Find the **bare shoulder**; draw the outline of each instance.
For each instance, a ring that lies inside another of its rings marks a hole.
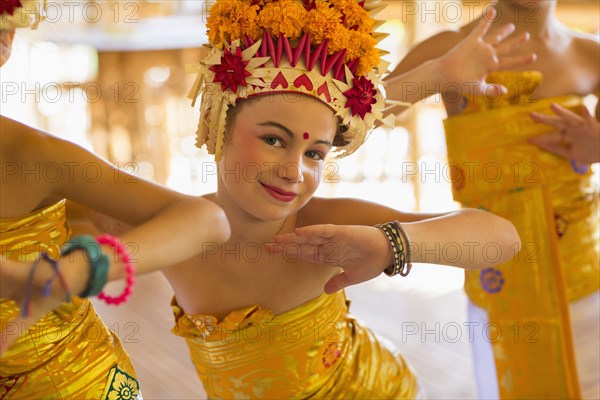
[[[572,38],[572,44],[579,57],[580,55],[594,67],[594,71],[598,72],[600,64],[600,37],[597,35],[588,34],[570,30],[570,34]]]
[[[44,134],[36,129],[22,123],[0,115],[0,142],[3,162],[9,162],[24,161],[28,159],[33,158],[33,154],[42,144]]]
[[[600,37],[597,35],[586,34],[572,30],[569,30],[569,34],[572,39],[572,49],[575,51],[573,57],[575,58],[577,63],[578,67],[583,69],[588,75],[590,79],[594,79],[593,85],[595,94],[600,96]]]

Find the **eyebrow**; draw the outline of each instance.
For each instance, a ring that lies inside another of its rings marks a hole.
[[[288,135],[290,139],[292,139],[296,136],[293,131],[288,128],[285,126],[277,122],[273,121],[265,121],[267,122],[260,123],[259,126],[270,126],[279,129],[283,131]],[[327,147],[331,147],[334,145],[330,142],[325,140],[318,140],[314,142],[316,143],[314,144],[323,144],[329,146]]]

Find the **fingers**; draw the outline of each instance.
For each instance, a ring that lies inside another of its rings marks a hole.
[[[499,69],[506,70],[527,65],[532,63],[537,59],[537,55],[533,53],[517,56],[508,56],[500,58]],[[496,47],[496,54],[500,56],[511,53],[517,49],[530,39],[530,34],[526,32],[503,43]]]
[[[330,294],[334,293],[346,287],[353,285],[358,282],[353,282],[349,275],[345,272],[341,272],[329,280],[325,285],[324,289],[325,293]]]
[[[305,236],[304,237],[296,235],[295,233],[290,233],[286,234],[278,235],[273,238],[274,242],[280,245],[293,244],[301,245],[308,244],[319,244],[323,242],[322,238],[317,235]]]
[[[300,228],[296,228],[294,232],[275,236],[274,241],[280,244],[290,243],[301,244],[323,244],[332,242],[337,232],[337,228],[333,225],[313,225]]]
[[[583,118],[588,124],[593,125],[595,124],[593,123],[597,123],[597,121],[587,108],[588,107],[582,106],[582,116]]]
[[[569,146],[565,146],[563,139],[564,135],[560,132],[553,132],[551,133],[537,136],[528,140],[532,144],[536,145],[542,149],[552,153],[559,156],[566,158],[571,158],[571,149]]]
[[[296,229],[294,233],[290,233],[274,236],[274,243],[266,243],[264,246],[267,251],[273,254],[281,254],[286,258],[297,260],[302,260],[314,263],[320,263],[329,264],[324,250],[330,244],[334,243],[322,235],[327,235],[323,228],[327,225],[317,225],[308,227]]]
[[[502,43],[496,46],[497,54],[502,55],[509,53],[515,50],[521,46],[525,43],[530,40],[530,35],[527,31]]]
[[[571,126],[582,126],[585,122],[584,118],[557,104],[552,104],[551,109],[557,115],[551,115],[533,112],[530,115],[533,120],[537,122],[552,126],[558,130],[564,130]]]
[[[552,112],[554,112],[566,122],[572,125],[582,125],[584,121],[582,117],[571,111],[555,103],[551,104]]]
[[[559,131],[565,130],[565,123],[561,117],[553,115],[544,114],[536,112],[531,112],[530,117],[536,122],[551,126],[555,128]]]
[[[479,22],[473,30],[469,36],[469,37],[474,38],[479,38],[484,36],[488,31],[496,15],[496,10],[492,7],[488,7],[486,14]]]
[[[529,53],[529,54],[518,56],[506,56],[499,59],[499,65],[498,69],[503,70],[509,70],[514,68],[519,67],[533,63],[537,59],[537,55],[534,53]]]
[[[287,243],[271,243],[265,244],[265,248],[269,253],[276,254],[282,254],[285,260],[296,261],[301,260],[317,264],[321,264],[326,266],[335,267],[340,263],[340,256],[338,246],[333,242],[322,244],[299,244],[292,242]]]
[[[320,225],[315,225],[307,226],[295,229],[294,233],[301,237],[319,237],[325,239],[333,239],[337,231],[336,226],[327,224]]]
[[[517,67],[521,67],[532,63],[537,59],[537,55],[534,53],[529,53],[524,55],[505,57],[500,58],[499,56],[510,54],[520,47],[530,39],[530,34],[526,32],[508,40],[505,40],[515,32],[515,24],[507,24],[496,30],[493,33],[486,36],[485,41],[487,43],[495,48],[494,58],[497,65],[496,69],[509,70]]]
[[[503,26],[497,29],[493,32],[487,35],[485,39],[486,42],[494,46],[497,46],[513,33],[514,33],[515,29],[515,25],[511,23]]]

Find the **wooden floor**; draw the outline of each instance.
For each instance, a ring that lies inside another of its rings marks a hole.
[[[364,321],[374,330],[394,342],[415,370],[429,399],[464,399],[475,398],[472,363],[467,330],[464,324],[466,316],[466,299],[460,288],[460,271],[445,267],[417,266],[409,277],[394,279],[382,277],[365,284],[349,288],[347,294],[352,301],[351,312]],[[98,311],[110,328],[118,334],[132,358],[139,376],[144,399],[202,399],[206,398],[189,359],[187,348],[183,339],[170,333],[173,321],[169,305],[172,294],[170,287],[160,274],[140,277],[136,292],[126,307],[118,308],[96,303]]]

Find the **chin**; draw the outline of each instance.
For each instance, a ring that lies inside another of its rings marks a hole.
[[[267,201],[258,201],[248,207],[244,207],[245,211],[257,219],[263,221],[273,221],[282,220],[297,212],[300,208],[296,202],[294,202],[287,204],[277,204]]]
[[[242,196],[239,198],[238,205],[247,213],[257,219],[263,221],[275,221],[284,219],[297,212],[306,205],[306,202],[300,197],[288,203],[272,200],[259,193],[258,196]]]

